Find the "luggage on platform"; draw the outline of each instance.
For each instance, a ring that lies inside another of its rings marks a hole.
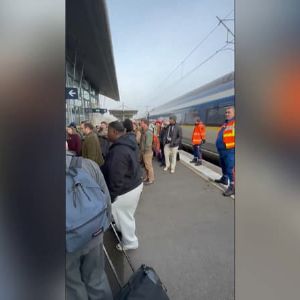
[[[105,248],[104,249],[105,254],[116,279],[121,288],[114,299],[117,300],[169,300],[169,297],[167,295],[167,291],[154,269],[150,267],[143,264],[136,271],[134,268],[128,256],[124,250],[122,251],[131,268],[133,272],[127,283],[123,287],[122,285],[116,271],[110,258]],[[121,242],[115,228],[113,224],[110,224],[120,244],[121,246]]]

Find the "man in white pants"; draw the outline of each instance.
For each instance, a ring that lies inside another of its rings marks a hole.
[[[136,225],[134,216],[140,197],[143,187],[143,182],[138,187],[127,193],[116,197],[116,198],[112,205],[112,213],[115,223],[116,227],[121,231],[122,235],[122,245],[124,250],[137,249],[138,247],[138,239],[135,233]],[[121,251],[121,245],[117,245],[117,249]]]
[[[165,160],[166,168],[165,166],[164,171],[167,171],[171,166],[171,173],[175,173],[176,161],[177,154],[180,143],[181,145],[182,135],[182,130],[180,126],[176,123],[176,116],[172,114],[169,118],[169,124],[166,129],[165,140],[164,139],[165,144],[164,148]],[[171,163],[170,161],[171,158]]]
[[[120,121],[115,121],[110,123],[108,129],[108,139],[113,143],[109,150],[109,151],[102,169],[111,196],[112,204],[112,214],[117,228],[122,234],[122,244],[117,245],[117,250],[128,250],[138,248],[138,239],[135,233],[135,228],[136,228],[134,215],[136,210],[143,187],[142,178],[142,172],[139,160],[139,149],[134,135],[125,134],[123,125]]]

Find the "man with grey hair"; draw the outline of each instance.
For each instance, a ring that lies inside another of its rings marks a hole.
[[[165,119],[164,119],[162,123],[161,131],[160,132],[159,137],[161,153],[161,167],[165,167],[165,158],[164,151],[165,141],[165,137],[167,133],[166,129],[169,124],[169,120]]]
[[[176,122],[177,119],[175,115],[171,115],[169,118],[169,124],[166,129],[166,133],[164,138],[164,142],[165,146],[164,145],[165,162],[166,166],[163,171],[167,171],[170,168],[171,173],[175,173],[176,161],[177,154],[180,143],[181,145],[182,137],[182,129]]]
[[[225,196],[230,196],[235,194],[235,182],[234,178],[235,156],[235,111],[233,106],[231,106],[226,108],[225,115],[226,120],[219,130],[216,141],[216,146],[219,154],[221,169],[222,167],[222,177],[215,180],[216,183],[220,183],[226,185],[229,183],[228,189],[222,194]]]

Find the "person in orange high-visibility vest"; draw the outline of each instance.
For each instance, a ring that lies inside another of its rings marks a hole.
[[[216,146],[219,154],[221,169],[222,167],[222,178],[215,180],[215,182],[224,184],[229,185],[227,189],[223,194],[225,196],[230,196],[235,194],[234,176],[235,160],[235,111],[233,106],[226,108],[225,114],[226,120],[219,130],[216,142]]]
[[[190,161],[190,163],[195,163],[196,166],[198,166],[202,165],[202,156],[201,145],[205,143],[206,137],[206,130],[205,125],[201,122],[200,118],[197,118],[195,122],[195,125],[192,136],[193,152],[194,157],[193,160]]]

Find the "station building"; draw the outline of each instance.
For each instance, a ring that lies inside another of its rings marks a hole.
[[[89,120],[96,124],[100,122],[102,115],[106,113],[106,109],[103,108],[103,101],[120,101],[115,68],[112,45],[110,30],[106,5],[104,0],[86,1],[88,0],[66,0],[66,63],[65,74],[66,88],[72,88],[71,97],[66,92],[66,123],[75,122],[78,124],[83,120]]]

